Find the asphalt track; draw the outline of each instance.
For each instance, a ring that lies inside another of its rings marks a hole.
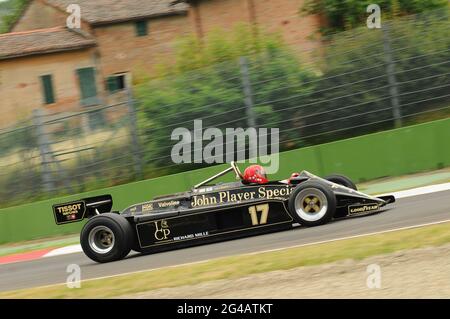
[[[345,237],[365,234],[441,221],[450,220],[450,191],[441,191],[434,193],[404,198],[398,200],[391,209],[375,215],[334,221],[326,225],[310,228],[297,227],[291,230],[234,240],[182,249],[150,255],[130,254],[125,260],[104,264],[97,264],[86,257],[81,253],[76,253],[24,262],[0,265],[0,291],[12,290],[61,283],[65,282],[68,275],[66,271],[69,264],[78,264],[81,268],[81,274],[83,280],[137,271],[202,261],[213,258],[280,248],[329,240]]]

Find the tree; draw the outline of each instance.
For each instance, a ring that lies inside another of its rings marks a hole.
[[[11,27],[17,20],[23,12],[30,0],[9,0],[5,2],[0,2],[0,33],[4,33],[9,32]]]
[[[325,50],[322,66],[323,75],[316,85],[306,104],[305,111],[315,114],[322,124],[310,126],[308,135],[314,136],[309,142],[313,144],[350,137],[395,127],[392,102],[393,95],[392,86],[388,79],[387,62],[392,61],[401,115],[405,124],[421,122],[424,116],[429,119],[442,117],[442,111],[448,116],[450,101],[448,80],[450,69],[450,32],[448,26],[449,13],[446,9],[435,12],[396,19],[383,22],[383,28],[370,30],[364,27],[340,33],[330,38]]]
[[[302,67],[297,58],[276,34],[268,34],[258,29],[255,37],[255,28],[241,24],[229,33],[218,29],[209,34],[203,43],[190,36],[182,39],[176,51],[174,62],[160,65],[157,78],[143,80],[137,86],[137,95],[140,105],[140,127],[145,137],[145,155],[151,168],[160,167],[167,167],[168,172],[190,169],[191,165],[184,166],[171,164],[170,151],[175,142],[171,142],[171,132],[178,127],[186,127],[192,129],[194,119],[202,119],[204,128],[208,127],[227,128],[248,127],[246,115],[239,57],[248,56],[248,67],[253,91],[254,105],[253,110],[255,114],[257,126],[266,128],[290,125],[292,112],[282,111],[287,108],[292,108],[298,105],[298,99],[284,99],[291,96],[304,95],[310,90],[310,86],[302,84],[316,77],[314,73]],[[298,134],[293,130],[289,130],[280,137],[287,140]],[[301,142],[297,140],[297,144],[281,145],[282,149],[292,148]]]
[[[367,17],[366,9],[369,5],[374,3],[373,0],[306,0],[303,6],[299,11],[303,14],[315,14],[322,15],[328,23],[321,31],[325,34],[329,34],[354,28],[365,24]],[[399,16],[415,14],[434,9],[444,8],[448,6],[448,0],[380,0],[375,3],[380,6],[382,14],[386,17]]]

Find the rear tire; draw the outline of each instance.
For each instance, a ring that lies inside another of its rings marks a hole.
[[[357,190],[357,186],[355,185],[351,179],[343,175],[335,174],[327,176],[324,179],[337,184],[350,188],[354,190]]]
[[[100,263],[104,263],[123,259],[130,251],[133,244],[133,229],[129,222],[121,215],[113,213],[106,213],[92,217],[84,226],[80,235],[80,243],[85,254],[91,259]]]
[[[307,181],[298,185],[293,191],[290,196],[288,204],[289,210],[294,217],[301,225],[308,226],[316,226],[328,223],[334,216],[336,208],[336,198],[330,187],[326,184],[315,181]]]

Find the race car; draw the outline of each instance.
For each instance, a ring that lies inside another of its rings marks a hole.
[[[57,225],[75,222],[88,218],[81,231],[80,240],[83,251],[89,258],[100,263],[120,260],[127,256],[131,250],[144,253],[152,253],[189,246],[290,229],[299,225],[310,227],[326,224],[334,218],[342,218],[372,214],[380,211],[388,204],[395,202],[394,196],[375,197],[359,192],[353,182],[343,175],[332,175],[322,178],[306,171],[292,174],[289,179],[278,181],[269,181],[262,167],[258,165],[251,165],[242,174],[236,162],[231,162],[230,167],[198,184],[188,191],[154,198],[153,200],[133,205],[120,212],[111,212],[113,203],[111,195],[105,195],[87,198],[72,202],[53,205],[53,213]],[[232,172],[236,175],[237,181],[226,183],[211,183],[220,177]]]

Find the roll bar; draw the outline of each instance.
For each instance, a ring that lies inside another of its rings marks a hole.
[[[226,174],[231,171],[234,171],[236,174],[236,178],[242,180],[242,175],[237,165],[233,160],[230,164],[230,167],[229,167],[223,171],[199,183],[194,186],[194,189],[196,189],[203,186],[216,179]]]

